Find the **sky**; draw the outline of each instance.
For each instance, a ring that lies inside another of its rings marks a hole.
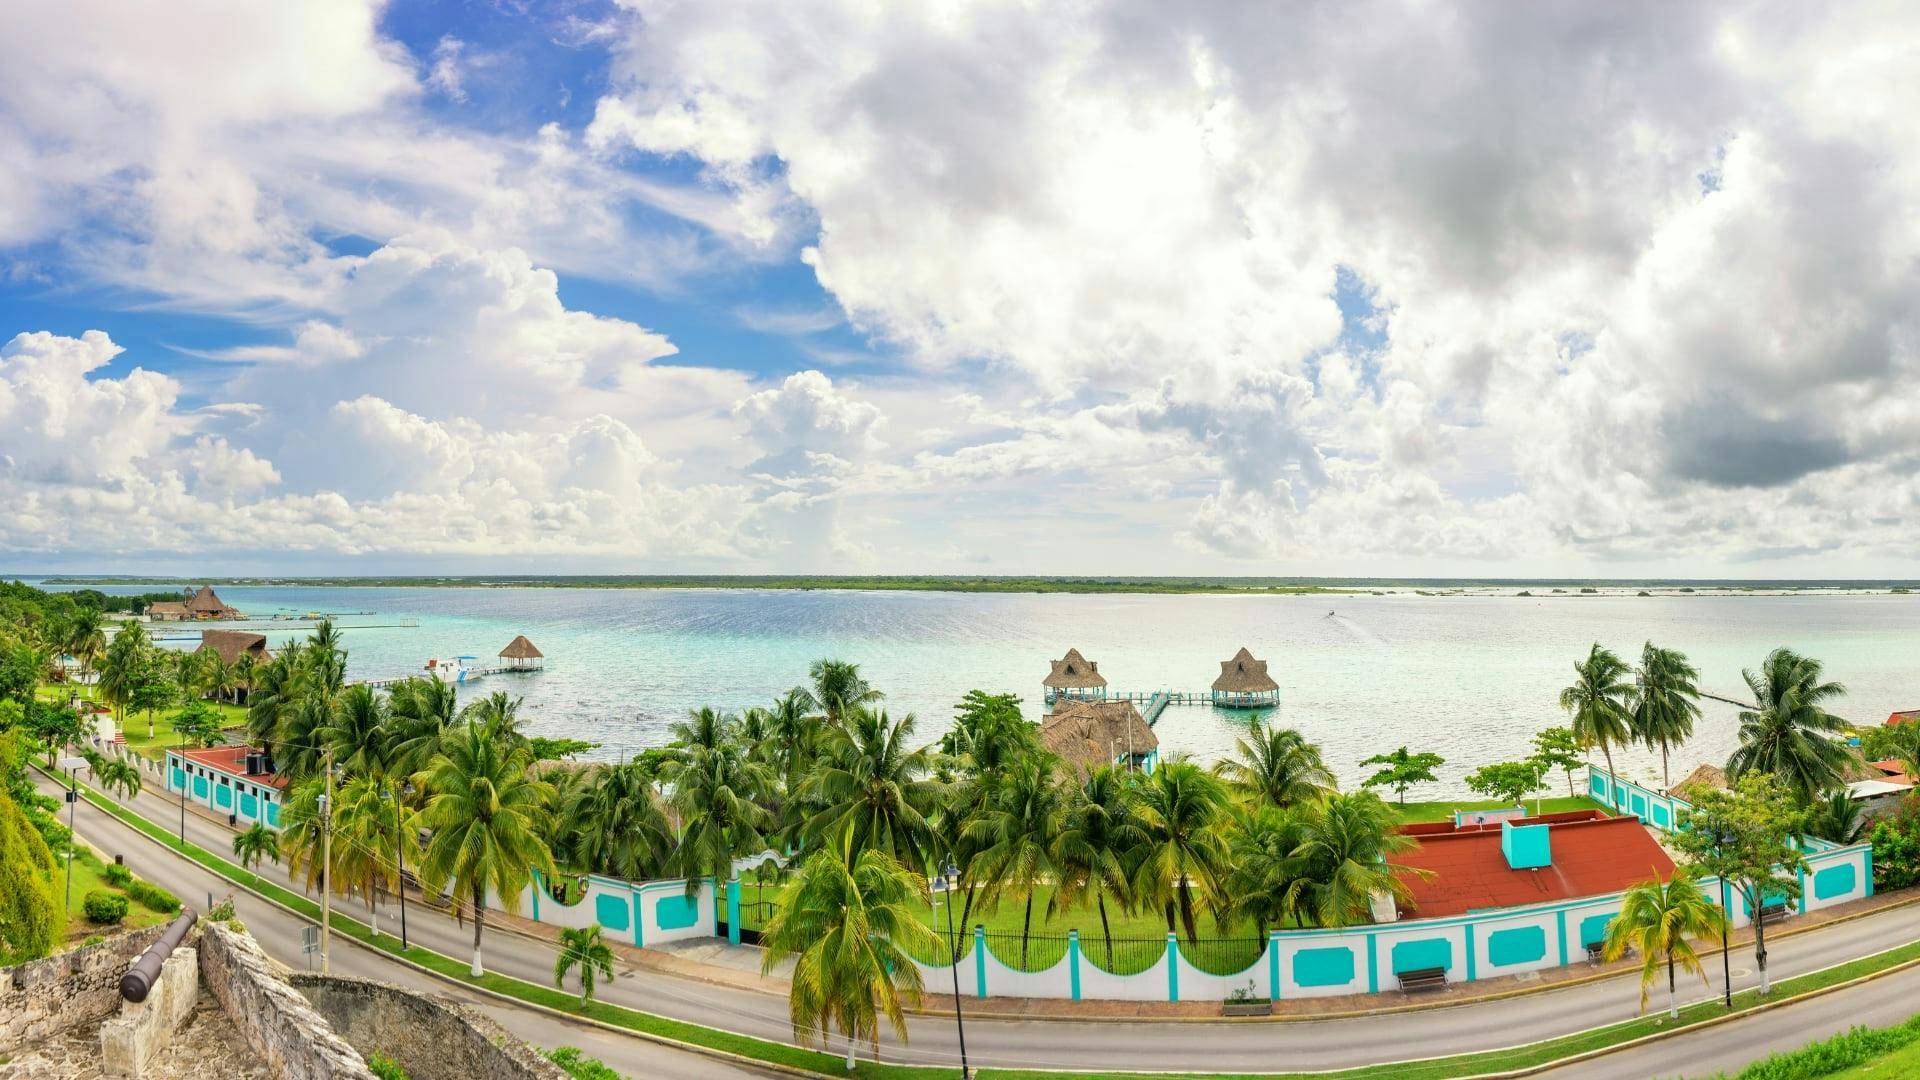
[[[865,573],[1867,578],[1920,573],[1920,12],[1904,3],[1301,3],[442,0],[292,4],[19,0],[0,14],[0,568],[10,572],[287,573]]]

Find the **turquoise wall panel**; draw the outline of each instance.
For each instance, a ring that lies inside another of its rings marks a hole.
[[[240,800],[240,813],[246,816],[256,818],[258,817],[258,800],[256,796],[250,793],[242,793]]]
[[[1434,938],[1399,942],[1393,945],[1390,958],[1391,970],[1397,974],[1404,971],[1438,967],[1451,968],[1451,941],[1444,938]]]
[[[1605,941],[1608,924],[1616,917],[1614,913],[1605,913],[1587,917],[1580,922],[1579,943],[1582,948]]]
[[[193,793],[196,798],[203,800],[207,798],[207,781],[205,777],[195,776],[193,779]]]
[[[276,803],[269,803],[266,807],[266,821],[269,827],[277,829],[280,825],[280,806]]]
[[[1292,970],[1294,984],[1303,987],[1338,986],[1350,984],[1354,980],[1355,958],[1352,949],[1345,947],[1302,949],[1293,955]]]
[[[683,893],[659,898],[655,903],[654,916],[656,924],[663,930],[683,929],[694,926],[699,922],[699,906],[695,897],[687,897]]]
[[[628,896],[603,893],[596,896],[595,911],[596,921],[605,929],[615,931],[625,931],[630,925],[630,905]]]
[[[215,789],[215,801],[219,807],[230,809],[233,801],[231,788],[227,786],[220,786]]]
[[[183,769],[176,767],[171,769],[171,778],[172,790],[178,791],[184,790],[186,783],[186,775]]]
[[[1647,803],[1646,798],[1641,794],[1636,792],[1631,795],[1631,804],[1633,813],[1640,816],[1644,817],[1647,811]]]
[[[1825,868],[1816,872],[1813,878],[1812,889],[1814,897],[1821,900],[1847,895],[1855,889],[1858,880],[1856,868],[1851,862]]]
[[[1603,777],[1597,773],[1590,773],[1589,783],[1591,793],[1604,801],[1606,794],[1606,783]]]
[[[1653,821],[1656,826],[1667,829],[1671,824],[1671,819],[1667,807],[1663,804],[1654,804],[1652,811]]]
[[[1495,966],[1538,962],[1546,956],[1546,936],[1543,928],[1536,926],[1528,926],[1500,930],[1489,934],[1487,940],[1488,962]]]

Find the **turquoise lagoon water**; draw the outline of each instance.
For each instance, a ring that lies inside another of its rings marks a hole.
[[[1704,690],[1745,698],[1739,671],[1782,644],[1819,657],[1850,692],[1837,711],[1855,721],[1878,722],[1894,709],[1920,707],[1920,595],[1804,595],[1516,596],[1508,595],[1175,596],[815,591],[237,587],[220,589],[223,599],[254,616],[311,611],[372,612],[343,618],[351,678],[378,678],[418,672],[428,657],[470,654],[489,660],[517,634],[526,633],[548,656],[544,672],[480,679],[466,695],[502,689],[522,697],[533,733],[595,740],[608,758],[664,743],[669,724],[700,704],[730,710],[765,703],[805,678],[809,662],[823,656],[857,661],[895,716],[913,712],[926,740],[945,730],[955,701],[970,688],[1014,691],[1037,719],[1047,662],[1075,646],[1097,663],[1115,690],[1204,689],[1241,644],[1267,660],[1282,692],[1281,717],[1317,740],[1344,783],[1358,782],[1362,757],[1403,744],[1445,754],[1444,782],[1424,791],[1429,798],[1465,794],[1460,778],[1478,764],[1522,756],[1534,730],[1565,721],[1554,700],[1576,661],[1597,640],[1629,656],[1647,639],[1686,651],[1701,669]],[[1192,706],[1167,710],[1157,729],[1166,750],[1211,760],[1230,750],[1246,715]],[[1673,761],[1676,778],[1701,761],[1722,761],[1735,741],[1735,708],[1707,701],[1697,737]],[[1657,779],[1657,757],[1638,752],[1617,756],[1629,776]],[[416,620],[411,629],[354,626]],[[275,645],[294,631],[270,631]]]

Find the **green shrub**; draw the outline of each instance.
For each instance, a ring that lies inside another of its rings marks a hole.
[[[95,934],[97,935],[90,935],[83,941],[82,948],[89,947],[101,943],[105,940],[104,936]]]
[[[1827,1039],[1814,1042],[1797,1050],[1772,1055],[1748,1066],[1737,1074],[1737,1080],[1801,1080],[1829,1075],[1920,1041],[1920,1015],[1898,1025],[1879,1030],[1858,1026]]]
[[[368,1068],[378,1080],[411,1080],[409,1074],[399,1065],[381,1052],[375,1051],[367,1059]]]
[[[125,896],[103,890],[92,890],[83,899],[83,911],[89,921],[98,924],[116,924],[121,922],[128,912],[129,904]]]
[[[1894,890],[1920,883],[1920,801],[1909,797],[1894,815],[1881,819],[1875,823],[1871,833],[1874,884],[1877,890]]]
[[[126,889],[129,896],[151,910],[164,914],[173,914],[178,912],[182,906],[180,900],[163,888],[143,880],[135,880]]]
[[[212,921],[225,922],[235,919],[235,910],[232,897],[229,896],[213,906],[206,914],[206,918]]]
[[[586,1057],[577,1047],[564,1046],[551,1051],[546,1055],[576,1080],[623,1080],[622,1076],[597,1059]]]
[[[132,871],[124,865],[116,863],[105,865],[102,871],[102,876],[108,884],[121,888],[125,888],[133,881]]]

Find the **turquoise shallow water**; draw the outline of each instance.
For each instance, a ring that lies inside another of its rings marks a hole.
[[[1449,758],[1431,797],[1465,793],[1460,777],[1479,764],[1521,756],[1533,731],[1565,720],[1554,699],[1593,640],[1633,655],[1647,638],[1686,651],[1703,671],[1703,689],[1744,697],[1739,671],[1782,643],[1819,657],[1851,691],[1838,711],[1853,720],[1878,722],[1894,709],[1920,707],[1920,596],[1865,595],[1516,597],[1509,595],[1191,596],[692,590],[233,588],[219,590],[226,601],[254,616],[314,610],[375,612],[343,619],[345,624],[418,620],[417,628],[346,630],[351,677],[385,677],[418,671],[428,657],[467,653],[490,659],[517,633],[526,633],[549,657],[544,673],[480,680],[468,693],[500,688],[522,696],[535,733],[590,738],[607,758],[665,742],[667,725],[703,703],[730,710],[764,703],[804,679],[809,662],[824,655],[857,661],[896,715],[915,712],[927,740],[944,730],[954,702],[969,688],[1016,691],[1036,718],[1048,660],[1078,646],[1118,689],[1204,689],[1242,643],[1267,660],[1282,689],[1282,717],[1320,742],[1342,781],[1357,782],[1361,757],[1405,743]],[[1228,751],[1245,715],[1175,707],[1157,728],[1166,748],[1210,759]],[[1675,756],[1675,777],[1704,760],[1722,761],[1734,742],[1734,708],[1709,702],[1696,740]],[[1657,758],[1639,752],[1620,757],[1624,773],[1656,778]]]

